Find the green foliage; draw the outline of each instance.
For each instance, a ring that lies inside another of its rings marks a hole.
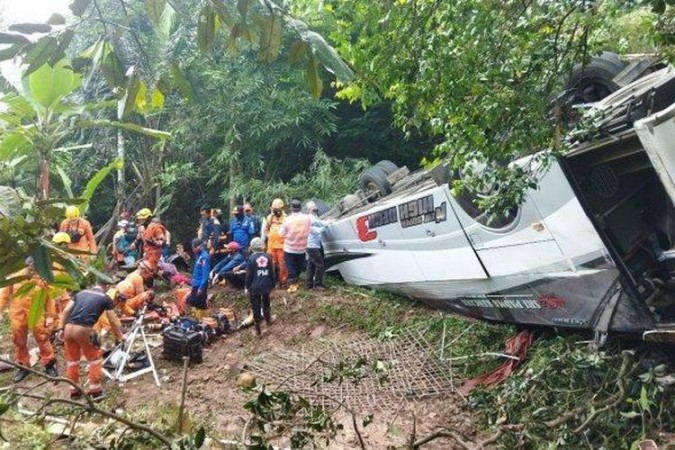
[[[289,199],[295,197],[305,200],[314,199],[320,199],[330,205],[335,204],[343,196],[353,191],[358,184],[358,176],[370,165],[366,160],[349,159],[341,160],[327,156],[323,151],[317,151],[311,164],[307,170],[297,174],[288,181],[272,180],[267,181],[250,179],[237,186],[236,195],[248,199],[257,205],[269,205],[274,198]]]
[[[622,354],[616,346],[603,351],[594,352],[574,344],[574,336],[554,336],[538,339],[529,352],[527,360],[516,373],[494,389],[478,391],[471,395],[471,404],[483,417],[487,426],[498,426],[502,424],[522,424],[524,429],[508,433],[500,442],[500,448],[526,447],[539,448],[631,448],[636,442],[645,438],[657,439],[657,431],[668,428],[673,423],[672,394],[656,382],[657,374],[665,375],[665,366],[654,364],[652,351],[642,349],[635,354],[626,351]]]
[[[335,422],[331,414],[325,408],[313,405],[303,397],[282,391],[269,391],[263,386],[259,386],[253,389],[255,397],[247,402],[243,407],[252,414],[251,429],[246,445],[248,449],[267,450],[275,437],[288,436],[290,447],[295,449],[308,448],[316,448],[317,443],[321,442],[327,446],[344,427],[340,424]]]
[[[616,43],[622,34],[618,27],[607,28],[612,18],[639,8],[632,2],[616,6],[616,1],[590,2],[579,0],[523,3],[519,1],[496,2],[479,0],[463,0],[450,2],[404,1],[399,2],[352,0],[326,2],[324,12],[331,27],[331,36],[344,57],[359,68],[359,79],[342,87],[339,97],[369,105],[385,97],[393,102],[397,125],[407,133],[421,132],[433,134],[436,143],[434,155],[426,161],[428,166],[448,157],[457,175],[456,187],[478,191],[485,176],[490,175],[497,194],[480,199],[482,210],[501,212],[523,200],[523,190],[535,186],[541,172],[532,168],[509,164],[518,158],[542,150],[551,150],[542,163],[564,149],[556,139],[552,102],[567,81],[572,65],[597,53],[610,38],[607,29],[612,29],[611,39]],[[477,164],[486,167],[480,174],[467,174],[466,167]]]

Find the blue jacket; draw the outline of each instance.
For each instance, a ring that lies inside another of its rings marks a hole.
[[[214,219],[211,217],[207,219],[201,219],[202,238],[202,242],[206,245],[211,237],[212,243],[215,249],[218,243],[220,232],[220,227],[216,224]]]
[[[132,256],[138,260],[139,254],[138,249],[131,249],[131,245],[136,242],[136,236],[131,237],[125,234],[120,237],[117,242],[117,251],[126,256]]]
[[[245,216],[240,220],[235,217],[230,220],[229,227],[229,232],[231,235],[233,241],[240,245],[241,249],[244,250],[248,248],[251,239],[255,232],[255,226],[252,220],[249,217]]]
[[[210,256],[206,250],[202,250],[199,254],[195,256],[195,261],[192,273],[191,286],[206,291],[209,282],[210,262]]]
[[[236,252],[236,253],[229,255],[218,263],[213,270],[214,273],[219,275],[219,277],[224,278],[224,274],[231,271],[240,266],[246,262],[246,260],[240,252]]]
[[[310,214],[311,220],[310,232],[308,238],[307,248],[320,249],[322,245],[321,235],[325,229],[327,224],[326,222],[322,221],[317,217]]]

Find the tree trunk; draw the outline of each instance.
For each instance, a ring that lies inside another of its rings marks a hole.
[[[237,173],[238,163],[237,158],[233,156],[230,160],[229,169],[229,197],[228,218],[229,214],[236,205],[235,185],[237,180]]]
[[[38,197],[43,200],[48,199],[50,194],[49,167],[49,155],[44,153],[40,153],[39,167],[38,188]]]

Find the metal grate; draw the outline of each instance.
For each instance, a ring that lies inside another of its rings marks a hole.
[[[355,411],[370,412],[390,410],[406,403],[428,398],[444,397],[454,391],[451,361],[441,361],[436,352],[418,331],[407,329],[394,339],[381,341],[365,336],[351,339],[347,342],[314,342],[295,351],[279,351],[261,355],[249,365],[259,382],[274,389],[283,383],[281,389],[296,393],[317,404],[327,407],[343,405]],[[367,362],[363,377],[356,381],[351,379],[324,381],[323,374],[341,362],[348,364],[355,362],[363,357]],[[380,380],[382,373],[372,370],[372,365],[380,360],[386,367],[386,379]]]

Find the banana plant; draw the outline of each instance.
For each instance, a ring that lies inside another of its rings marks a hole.
[[[107,127],[131,131],[164,140],[170,137],[169,133],[143,127],[136,124],[114,120],[95,119],[90,112],[102,105],[98,104],[76,103],[73,99],[73,95],[83,82],[81,76],[74,71],[68,61],[64,59],[51,66],[47,63],[23,78],[20,86],[15,84],[17,92],[6,95],[0,99],[0,132],[0,161],[23,155],[29,155],[29,159],[37,159],[38,167],[37,198],[45,200],[50,197],[50,165],[53,153],[64,144],[74,131],[90,127]]]

